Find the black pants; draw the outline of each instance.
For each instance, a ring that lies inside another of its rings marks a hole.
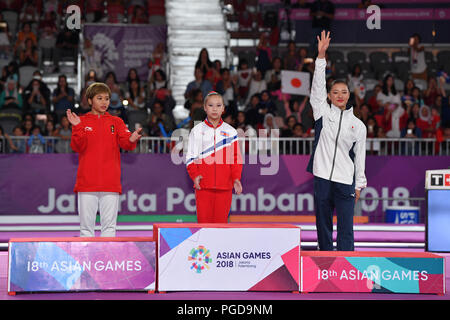
[[[319,250],[324,251],[333,251],[333,212],[336,208],[337,222],[337,251],[354,251],[353,219],[355,200],[355,186],[334,182],[314,176],[314,193],[316,217],[316,222]]]

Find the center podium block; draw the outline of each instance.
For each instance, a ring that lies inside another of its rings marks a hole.
[[[160,291],[299,291],[300,267],[300,228],[294,225],[278,224],[222,224],[166,223],[154,225],[154,237],[157,242],[157,271],[158,277],[157,288]]]
[[[412,293],[445,294],[445,278],[444,257],[426,252],[370,252],[318,251],[302,251],[301,258],[302,279],[301,292],[346,292],[369,293]]]

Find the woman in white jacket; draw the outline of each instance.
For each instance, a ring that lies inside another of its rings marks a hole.
[[[354,251],[353,221],[354,206],[360,195],[360,190],[366,186],[365,168],[366,136],[366,126],[353,113],[353,108],[347,104],[350,94],[348,86],[344,81],[336,80],[331,85],[327,94],[325,71],[326,65],[325,54],[330,42],[329,31],[326,35],[324,30],[318,40],[318,54],[315,64],[315,70],[312,83],[310,98],[315,124],[315,138],[313,151],[308,166],[308,171],[314,174],[314,191],[318,245],[320,250],[331,251],[333,247],[332,231],[333,225],[333,212],[336,208],[337,222],[337,250]],[[327,97],[331,101],[331,106],[327,101]]]

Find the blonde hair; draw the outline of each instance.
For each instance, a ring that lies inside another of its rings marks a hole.
[[[87,88],[85,93],[86,99],[92,99],[96,96],[95,95],[102,93],[107,93],[111,99],[111,91],[109,87],[104,83],[99,82],[95,82],[90,85]]]

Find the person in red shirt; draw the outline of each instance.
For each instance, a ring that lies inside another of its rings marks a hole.
[[[71,148],[79,154],[79,163],[74,191],[78,194],[78,210],[80,218],[80,237],[95,237],[94,229],[97,209],[100,213],[101,237],[115,237],[116,225],[119,203],[119,196],[122,192],[120,180],[121,175],[120,160],[120,148],[131,151],[136,148],[137,142],[141,136],[141,128],[131,133],[121,118],[106,113],[110,103],[111,92],[108,86],[103,83],[95,82],[86,89],[86,99],[91,107],[91,111],[80,117],[68,109],[66,113],[69,121],[72,125]]]
[[[207,116],[205,120],[194,127],[190,132],[186,160],[187,171],[194,184],[196,201],[197,223],[227,223],[232,201],[232,189],[238,195],[242,192],[241,175],[243,162],[240,151],[236,129],[225,122],[221,118],[225,108],[222,96],[216,92],[210,92],[205,98],[204,109]]]

